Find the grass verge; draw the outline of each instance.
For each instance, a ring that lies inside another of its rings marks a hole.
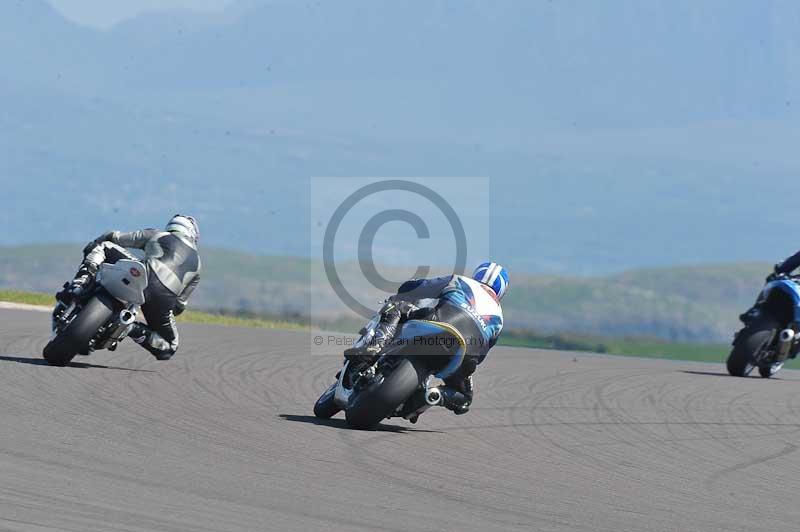
[[[309,326],[303,323],[276,319],[270,319],[259,317],[244,316],[221,313],[215,313],[187,310],[177,318],[179,322],[243,327],[291,330],[309,330]]]
[[[15,303],[46,306],[52,306],[55,302],[53,295],[39,293],[10,290],[4,290],[0,289],[0,301]]]
[[[633,337],[585,337],[559,334],[543,335],[534,332],[513,330],[504,333],[499,342],[502,345],[548,349],[595,352],[616,355],[707,362],[724,362],[730,350],[730,345],[707,343],[684,343],[668,342],[657,339]]]
[[[561,334],[545,335],[530,331],[508,330],[501,336],[500,345],[546,349],[580,351],[627,356],[708,362],[724,362],[731,346],[723,344],[675,343],[648,338],[634,338],[588,337]],[[194,311],[187,311],[178,318],[179,322],[257,328],[293,330],[309,330],[308,324],[300,322],[256,316]],[[53,295],[11,290],[0,290],[0,301],[48,306],[54,304]],[[800,365],[791,360],[787,367]],[[353,332],[349,326],[348,331]]]
[[[303,323],[258,317],[236,315],[232,314],[203,312],[187,310],[177,318],[178,322],[257,328],[294,330],[305,330],[309,327]],[[33,305],[50,306],[55,305],[54,297],[49,294],[9,290],[0,290],[0,301]]]

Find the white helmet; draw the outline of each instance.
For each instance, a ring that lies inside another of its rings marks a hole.
[[[199,227],[194,217],[177,214],[170,219],[165,229],[168,232],[175,232],[180,234],[187,238],[194,243],[198,243],[200,235]]]

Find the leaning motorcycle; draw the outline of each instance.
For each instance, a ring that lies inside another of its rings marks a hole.
[[[779,275],[767,282],[753,307],[739,317],[745,326],[735,334],[732,350],[727,360],[727,369],[731,375],[743,377],[749,375],[756,367],[762,377],[769,378],[782,368],[787,359],[796,357],[800,344],[800,292],[799,277]]]
[[[140,261],[123,259],[113,264],[103,263],[92,281],[68,305],[58,301],[52,313],[52,329],[53,337],[43,350],[43,357],[52,366],[66,366],[77,355],[88,355],[93,351],[102,349],[115,350],[120,342],[127,336],[135,320],[137,313],[137,306],[144,303],[144,292],[148,284],[146,266]]]
[[[443,402],[442,392],[435,384],[435,379],[444,379],[451,375],[460,367],[466,352],[466,342],[463,336],[449,324],[424,320],[409,320],[401,325],[392,342],[383,349],[373,364],[354,365],[347,359],[337,376],[337,380],[320,396],[314,407],[315,417],[327,419],[344,410],[347,423],[353,428],[362,429],[373,428],[386,418],[400,417],[415,423],[423,412],[434,406],[441,406]],[[379,313],[362,329],[354,347],[366,346],[373,338],[380,319]]]

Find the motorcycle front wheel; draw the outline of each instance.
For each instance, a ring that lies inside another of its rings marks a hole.
[[[320,419],[328,419],[332,417],[341,410],[334,401],[334,395],[337,383],[334,383],[323,393],[314,405],[314,416]]]

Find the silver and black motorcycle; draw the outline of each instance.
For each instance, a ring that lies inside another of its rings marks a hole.
[[[800,283],[800,278],[786,275],[776,275],[768,281],[760,293],[755,305],[739,317],[745,326],[735,334],[732,350],[727,360],[727,369],[732,376],[747,377],[756,367],[762,377],[769,378],[779,371],[789,358],[795,358],[800,348]]]
[[[463,336],[449,324],[424,320],[410,320],[402,323],[393,341],[383,349],[376,361],[370,365],[354,365],[346,359],[337,376],[337,381],[322,394],[314,406],[314,413],[317,418],[328,419],[344,409],[347,422],[352,428],[365,429],[373,428],[386,418],[399,417],[415,423],[421,414],[432,407],[443,405],[442,392],[435,383],[437,379],[445,379],[460,367],[466,352],[466,342]],[[379,313],[360,332],[360,336],[354,345],[358,347],[367,345],[373,338],[380,319]]]
[[[76,355],[88,355],[93,351],[102,349],[115,350],[120,342],[127,336],[136,318],[138,306],[144,303],[144,292],[148,284],[146,267],[141,261],[124,259],[112,264],[102,264],[93,280],[67,305],[59,301],[54,308],[52,315],[52,338],[43,351],[43,357],[50,365],[63,366],[69,364]]]

